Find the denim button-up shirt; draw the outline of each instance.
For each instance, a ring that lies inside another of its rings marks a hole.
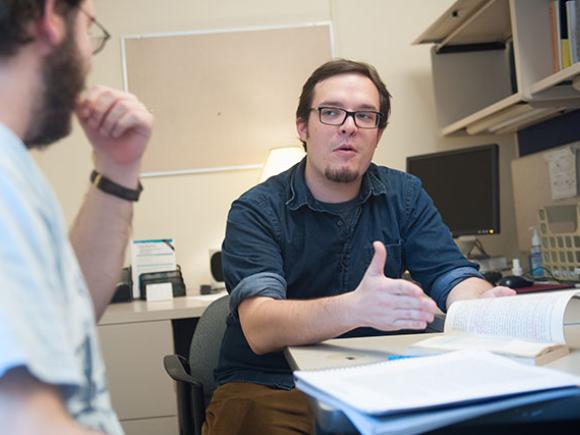
[[[482,277],[475,265],[467,261],[458,249],[429,196],[422,188],[419,179],[407,173],[371,164],[364,176],[352,219],[348,222],[321,206],[310,193],[304,178],[305,159],[297,165],[248,191],[231,205],[222,250],[222,258],[226,287],[230,295],[231,313],[228,318],[216,375],[218,383],[244,381],[284,388],[293,388],[292,373],[281,351],[259,356],[252,352],[242,331],[237,312],[239,303],[249,297],[264,296],[276,299],[310,299],[341,294],[355,289],[363,277],[374,253],[372,242],[378,240],[385,244],[387,251],[385,276],[398,279],[408,269],[412,277],[443,311],[448,293],[459,282],[469,277]],[[365,331],[354,331],[355,335],[370,333],[365,327]]]

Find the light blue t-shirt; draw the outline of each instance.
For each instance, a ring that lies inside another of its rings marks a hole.
[[[58,387],[66,408],[72,417],[82,425],[110,434],[123,434],[116,415],[112,408],[106,385],[105,372],[97,338],[93,306],[87,287],[69,240],[60,208],[51,189],[23,144],[10,130],[0,123],[0,378],[11,368],[24,366],[39,380]]]

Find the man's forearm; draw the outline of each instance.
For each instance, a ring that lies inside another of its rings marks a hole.
[[[87,91],[78,101],[75,113],[93,148],[93,159],[97,172],[115,183],[128,189],[137,190],[140,164],[146,145],[149,140],[153,123],[153,116],[141,102],[133,95],[103,86],[95,86]],[[91,186],[71,231],[70,238],[89,288],[93,301],[97,320],[101,316],[109,302],[120,275],[129,236],[133,207],[132,202],[103,192]]]
[[[316,343],[342,334],[356,327],[356,322],[349,307],[350,293],[341,295],[311,300],[276,300],[269,298],[259,297],[243,301],[238,310],[244,333],[253,351],[258,354],[262,354],[280,350],[287,346]]]
[[[475,277],[471,277],[462,281],[454,287],[448,295],[446,305],[448,310],[452,303],[458,300],[471,299],[480,298],[488,291],[494,287],[488,282],[482,279]]]
[[[432,322],[436,305],[417,285],[405,280],[387,278],[384,274],[386,258],[386,249],[381,242],[373,242],[375,253],[361,281],[355,290],[340,295],[310,300],[276,300],[264,297],[257,297],[244,300],[238,307],[238,313],[244,334],[253,351],[260,354],[276,351],[288,346],[316,343],[342,334],[358,327],[370,327],[384,331],[407,329],[421,330],[426,328],[428,322]]]
[[[128,242],[133,209],[133,203],[105,193],[91,186],[70,232],[70,239],[88,286],[93,302],[97,320],[101,316],[111,299],[115,286],[119,279],[125,255],[125,250]]]
[[[0,433],[15,435],[42,434],[75,435],[96,435],[101,434],[87,428],[82,427],[72,419],[65,408],[57,388],[39,381],[35,378],[24,368],[18,368],[7,371],[0,379]]]

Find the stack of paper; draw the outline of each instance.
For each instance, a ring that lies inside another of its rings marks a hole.
[[[326,404],[343,411],[363,434],[392,433],[417,433],[516,406],[580,394],[580,378],[550,369],[522,365],[503,357],[485,352],[461,351],[441,355],[399,360],[363,366],[316,371],[295,371],[296,387]]]

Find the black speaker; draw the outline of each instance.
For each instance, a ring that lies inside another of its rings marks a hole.
[[[131,268],[127,267],[122,269],[122,271],[120,279],[116,286],[115,292],[111,301],[111,303],[115,303],[128,302],[132,301],[132,289]]]
[[[225,288],[223,271],[222,264],[221,251],[217,250],[210,250],[210,261],[211,283],[211,289],[218,289]]]

